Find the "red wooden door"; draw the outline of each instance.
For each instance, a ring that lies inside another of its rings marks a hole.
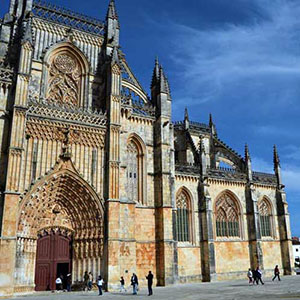
[[[63,236],[57,233],[52,233],[49,235],[45,236],[38,239],[37,246],[36,268],[35,281],[35,290],[38,291],[53,290],[56,288],[55,281],[57,276],[61,275],[66,276],[66,274],[58,274],[58,264],[68,264],[68,272],[72,271],[71,270],[71,238]]]

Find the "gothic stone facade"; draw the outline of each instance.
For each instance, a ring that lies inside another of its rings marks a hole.
[[[208,125],[190,121],[186,110],[184,121],[173,123],[171,115],[172,102],[168,80],[161,66],[156,60],[151,86],[151,98],[147,95],[132,72],[119,45],[119,23],[114,1],[110,1],[105,23],[52,5],[30,0],[23,1],[11,0],[9,11],[1,22],[0,41],[0,166],[1,231],[0,238],[0,296],[21,292],[53,288],[54,281],[59,272],[71,272],[74,285],[82,280],[84,271],[92,271],[95,277],[101,272],[109,288],[116,288],[122,275],[128,283],[132,271],[138,274],[142,285],[149,270],[153,271],[158,285],[186,282],[245,277],[246,269],[260,266],[267,275],[277,263],[286,275],[291,273],[292,256],[289,217],[277,152],[274,148],[274,174],[265,174],[252,171],[248,147],[243,158],[219,139],[211,117]],[[224,162],[231,168],[221,168]]]

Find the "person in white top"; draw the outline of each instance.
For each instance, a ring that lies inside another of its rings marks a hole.
[[[101,276],[100,274],[98,277],[97,284],[99,292],[99,296],[102,295],[102,290],[104,282],[104,281]]]
[[[247,274],[247,276],[249,280],[249,284],[253,283],[253,274],[250,268],[249,267]]]
[[[62,279],[59,277],[61,276],[57,277],[56,282],[55,280],[56,285],[56,289],[57,291],[61,290],[62,286]]]

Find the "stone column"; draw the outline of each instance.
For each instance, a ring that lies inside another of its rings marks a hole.
[[[28,86],[31,69],[32,45],[29,41],[22,41],[21,46],[18,72],[16,82],[14,103],[12,117],[12,122],[10,130],[10,141],[8,151],[8,164],[7,173],[4,196],[3,215],[1,232],[0,251],[0,290],[3,293],[12,294],[14,287],[14,279],[16,248],[16,230],[18,218],[20,172],[21,168],[24,142],[24,137],[26,117],[26,109],[28,93]]]
[[[120,271],[119,267],[120,245],[120,205],[119,188],[120,140],[120,117],[121,85],[121,69],[116,48],[114,48],[114,52],[108,72],[107,79],[107,102],[108,122],[106,146],[106,179],[105,183],[106,209],[106,226],[105,259],[106,262],[103,265],[104,280],[109,283],[109,287],[115,287],[119,282]]]
[[[212,200],[209,194],[208,189],[207,179],[199,181],[198,193],[199,201],[199,213],[200,221],[199,219],[200,230],[201,260],[202,276],[202,280],[205,282],[215,281],[216,277],[215,250],[214,242],[213,227],[213,215]]]

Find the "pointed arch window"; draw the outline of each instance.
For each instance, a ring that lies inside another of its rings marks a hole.
[[[127,190],[129,199],[138,203],[145,204],[144,197],[144,154],[143,150],[139,141],[134,138],[132,138],[128,141],[127,148]]]
[[[216,233],[217,237],[240,237],[240,216],[239,207],[236,201],[232,196],[227,194],[223,194],[216,202]]]
[[[272,212],[270,203],[265,198],[261,200],[258,205],[258,209],[260,218],[260,224],[261,236],[264,237],[271,237],[272,235]]]
[[[177,195],[176,200],[176,225],[177,241],[182,242],[189,242],[192,240],[191,227],[191,200],[189,194],[183,189],[181,189]]]

